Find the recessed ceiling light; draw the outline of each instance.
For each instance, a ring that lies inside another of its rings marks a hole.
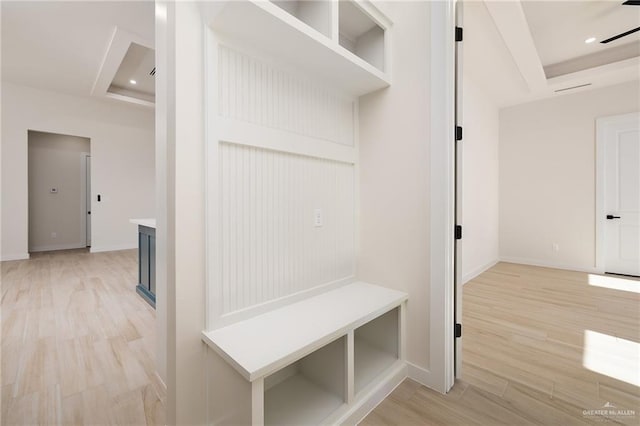
[[[135,85],[137,84],[137,81],[132,79],[128,82],[130,82],[130,84]]]
[[[594,43],[592,42],[596,41],[596,39],[595,37],[590,37],[586,39],[585,42],[587,44]]]

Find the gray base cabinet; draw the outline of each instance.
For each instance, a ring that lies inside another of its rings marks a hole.
[[[155,308],[155,229],[140,225],[139,224],[138,231],[139,265],[139,282],[136,288],[137,293],[145,299],[149,304]]]

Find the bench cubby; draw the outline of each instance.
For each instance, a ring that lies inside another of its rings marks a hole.
[[[216,330],[203,332],[203,339],[218,356],[217,371],[225,369],[224,377],[233,377],[234,386],[228,386],[226,398],[236,401],[231,405],[217,407],[216,416],[231,418],[238,405],[251,408],[252,425],[302,425],[341,424],[358,417],[375,395],[380,396],[393,389],[406,375],[406,367],[402,354],[402,313],[407,297],[405,293],[362,282],[355,282]],[[226,417],[224,409],[229,409],[230,413]]]

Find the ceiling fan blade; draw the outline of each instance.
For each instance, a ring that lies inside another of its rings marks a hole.
[[[619,34],[602,41],[599,43],[605,44],[614,41],[618,39],[634,33],[640,31],[640,27],[638,27]]]
[[[628,0],[624,2],[623,1],[622,5],[627,5],[640,6],[640,0]]]

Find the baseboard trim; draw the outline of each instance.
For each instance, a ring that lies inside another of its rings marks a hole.
[[[11,261],[22,260],[26,260],[30,259],[30,254],[28,253],[22,253],[18,254],[7,254],[9,255],[3,254],[0,260],[1,261]]]
[[[121,244],[123,245],[103,246],[93,246],[89,249],[91,253],[95,253],[113,251],[127,250],[132,249],[136,249],[138,245],[125,244]]]
[[[534,259],[511,257],[506,257],[500,256],[500,262],[513,263],[541,267],[580,272],[601,274],[605,272],[593,267],[582,267],[569,265],[558,263],[550,262],[542,260]]]
[[[64,250],[77,249],[86,248],[86,243],[72,243],[68,244],[51,245],[43,246],[37,246],[30,248],[30,252],[38,252],[51,251]]]
[[[435,378],[433,374],[428,370],[408,362],[407,365],[407,377],[431,389],[438,391],[439,383]]]
[[[491,261],[486,264],[479,267],[473,269],[462,277],[462,283],[463,285],[470,281],[491,268],[496,265],[500,261],[497,259]]]

